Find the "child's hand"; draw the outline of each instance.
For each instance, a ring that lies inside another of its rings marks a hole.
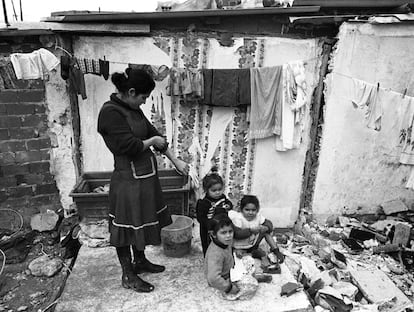
[[[250,231],[252,234],[256,234],[260,233],[260,227],[252,227],[251,226]]]
[[[236,284],[234,283],[232,283],[232,287],[230,291],[229,290],[229,294],[233,294],[233,295],[238,293],[240,290]]]
[[[268,232],[269,230],[269,228],[267,226],[261,225],[260,224],[259,231],[262,235],[263,234]]]

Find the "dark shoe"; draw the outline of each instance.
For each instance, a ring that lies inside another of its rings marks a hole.
[[[280,264],[272,264],[263,268],[263,273],[275,274],[279,274],[281,273],[281,269],[279,265]]]
[[[264,274],[258,273],[257,275],[256,273],[252,276],[260,283],[270,283],[272,280],[272,276],[268,274]]]
[[[155,264],[151,263],[148,259],[144,258],[145,259],[142,259],[138,262],[133,263],[133,271],[135,274],[139,274],[147,272],[150,273],[160,273],[164,271],[165,271],[165,266]]]
[[[132,289],[137,292],[150,292],[154,290],[154,286],[151,284],[145,281],[139,277],[135,275],[123,274],[122,277],[122,286],[127,289]]]
[[[262,249],[258,248],[251,251],[251,253],[252,257],[256,259],[260,259],[266,256],[266,254]]]

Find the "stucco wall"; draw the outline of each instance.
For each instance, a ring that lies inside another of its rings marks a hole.
[[[409,166],[398,164],[396,147],[399,133],[399,106],[398,97],[393,97],[393,101],[386,102],[383,106],[382,129],[378,132],[366,127],[363,110],[353,108],[350,98],[350,85],[352,77],[374,84],[380,83],[380,87],[402,93],[408,87],[408,95],[414,96],[414,79],[411,79],[414,66],[414,25],[376,25],[354,23],[342,25],[339,35],[339,40],[333,61],[333,72],[326,78],[326,110],[321,149],[313,203],[313,215],[321,222],[331,214],[340,214],[345,211],[354,212],[361,206],[365,212],[373,212],[376,206],[386,201],[401,197],[409,205],[414,199],[414,191],[404,188],[410,171]]]
[[[309,118],[306,118],[302,144],[299,149],[286,152],[276,152],[273,138],[257,141],[252,190],[260,199],[263,212],[274,222],[275,226],[284,227],[292,226],[298,214],[303,170],[309,135]],[[82,152],[84,171],[96,171],[113,170],[113,159],[96,130],[97,118],[100,108],[114,90],[110,80],[106,81],[101,77],[86,74],[85,79],[88,98],[84,101],[79,100],[79,105],[81,118]],[[167,54],[153,44],[152,38],[110,37],[79,37],[74,43],[74,52],[77,57],[94,58],[101,58],[105,56],[107,60],[129,63],[163,65],[171,66],[171,61]],[[311,60],[308,65],[315,76],[309,74],[309,84],[314,86],[317,75],[318,63],[314,58],[320,54],[320,48],[318,39],[306,40],[300,40],[276,38],[265,38],[265,51],[263,66],[281,65],[289,61],[298,60]],[[235,56],[237,46],[228,48],[221,47],[215,39],[211,39],[208,63],[208,68],[238,68],[238,60]],[[110,72],[124,70],[127,64],[110,63]],[[150,105],[143,105],[143,111],[149,116]]]

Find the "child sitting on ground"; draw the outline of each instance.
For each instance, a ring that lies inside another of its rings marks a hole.
[[[209,228],[211,229],[212,241],[209,246],[205,255],[204,266],[204,270],[208,285],[218,290],[223,294],[230,294],[234,295],[238,293],[239,289],[236,284],[231,282],[230,277],[230,271],[235,264],[232,252],[233,234],[234,234],[233,225],[227,214],[220,214],[209,220]]]
[[[261,259],[262,261],[263,272],[268,273],[280,273],[280,268],[279,263],[284,262],[284,256],[280,251],[275,240],[272,237],[273,226],[270,220],[266,219],[259,211],[260,206],[258,198],[253,195],[244,195],[240,204],[240,212],[234,211],[230,211],[228,214],[235,227],[233,247],[235,248],[235,252],[238,257],[242,257],[245,253],[251,253],[252,257]],[[263,250],[259,248],[259,244],[264,237],[270,248],[270,253],[267,255]]]
[[[204,256],[210,243],[210,239],[208,231],[208,222],[216,215],[225,214],[233,208],[231,201],[229,201],[223,193],[224,189],[224,182],[220,175],[217,172],[217,168],[213,167],[210,172],[203,178],[202,183],[205,194],[205,198],[197,200],[196,209],[196,215],[197,219],[200,224],[200,235],[202,246]]]

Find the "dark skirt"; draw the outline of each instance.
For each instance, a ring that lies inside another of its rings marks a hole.
[[[161,243],[160,232],[160,228],[172,223],[170,212],[163,199],[160,182],[157,174],[147,178],[141,179],[134,179],[130,170],[125,170],[119,171],[115,170],[112,175],[109,194],[110,208],[109,213],[110,219],[109,223],[110,239],[111,246],[119,247],[133,245],[143,251],[146,245],[158,245]]]

